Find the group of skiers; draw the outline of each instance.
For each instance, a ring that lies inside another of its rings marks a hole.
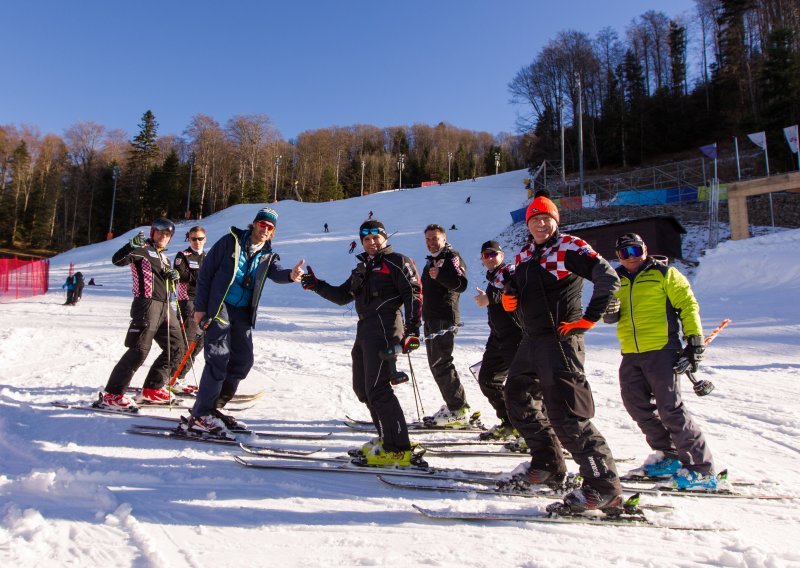
[[[676,487],[714,489],[717,479],[704,437],[682,403],[675,364],[680,356],[687,357],[694,371],[705,350],[698,306],[686,279],[662,260],[648,255],[646,245],[639,235],[625,234],[617,241],[618,270],[579,238],[559,232],[559,211],[546,193],[539,193],[526,210],[529,242],[507,263],[500,243],[488,241],[480,247],[488,285],[474,297],[477,305],[487,307],[490,332],[478,375],[480,387],[501,422],[480,436],[484,439],[518,439],[530,451],[531,461],[514,471],[507,484],[515,488],[543,485],[563,489],[568,478],[563,449],[568,450],[579,467],[583,485],[566,494],[562,506],[572,512],[616,509],[622,502],[619,476],[608,442],[591,422],[596,407],[583,368],[585,353],[583,335],[601,319],[617,325],[623,356],[619,374],[624,405],[656,453],[642,466],[644,475],[669,478]],[[349,277],[338,286],[320,279],[301,259],[291,270],[282,268],[272,246],[279,214],[272,208],[262,208],[246,229],[233,228],[204,254],[205,230],[195,226],[186,234],[191,246],[177,254],[173,267],[163,253],[176,228],[167,218],[154,221],[148,240],[140,233],[113,256],[114,265],[131,265],[134,297],[125,353],[113,371],[98,404],[123,409],[137,405],[125,392],[154,339],[163,350],[148,373],[139,400],[162,405],[173,400],[168,383],[192,336],[205,339],[205,364],[192,412],[183,427],[230,438],[237,421],[221,412],[253,365],[252,331],[266,278],[278,283],[300,282],[303,287],[340,306],[354,302],[358,323],[352,354],[353,391],[369,411],[379,436],[353,453],[367,465],[397,467],[423,464],[422,456],[412,450],[404,414],[393,388],[397,355],[419,349],[422,327],[429,366],[446,404],[425,422],[436,427],[461,428],[474,419],[453,360],[454,340],[460,325],[459,297],[468,287],[464,258],[448,243],[445,228],[431,223],[423,232],[429,255],[420,275],[412,259],[392,249],[384,224],[371,216],[359,226],[359,239],[363,248]],[[585,311],[581,305],[583,279],[593,282],[593,292]],[[180,301],[177,315],[169,304],[174,288]]]

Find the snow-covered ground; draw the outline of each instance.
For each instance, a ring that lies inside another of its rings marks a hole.
[[[455,566],[464,567],[614,565],[683,566],[800,566],[798,500],[772,501],[658,497],[649,501],[674,505],[674,511],[652,513],[659,523],[725,527],[725,532],[681,532],[664,529],[548,525],[507,522],[464,523],[427,521],[411,508],[412,502],[436,509],[512,511],[541,510],[548,500],[419,492],[390,488],[371,476],[245,470],[232,459],[240,450],[129,435],[124,432],[133,423],[158,424],[149,417],[129,418],[55,409],[52,400],[89,401],[103,384],[122,352],[130,301],[130,271],[110,265],[110,257],[135,231],[113,241],[72,250],[52,260],[51,294],[0,306],[0,566]],[[684,384],[685,400],[705,431],[719,469],[729,468],[733,479],[756,482],[752,491],[800,495],[795,481],[800,475],[800,415],[796,401],[800,386],[800,229],[724,244],[702,257],[693,278],[707,332],[727,316],[734,321],[710,347],[700,375],[716,384],[713,394],[700,399]],[[332,432],[325,454],[336,455],[368,438],[339,425],[344,415],[367,417],[350,388],[350,350],[357,320],[351,308],[338,308],[296,285],[267,284],[255,333],[255,366],[240,392],[267,391],[266,396],[240,416],[255,428],[307,433]],[[524,205],[523,171],[445,186],[384,193],[326,204],[278,203],[280,217],[274,246],[288,267],[303,257],[319,276],[337,284],[345,279],[356,260],[346,250],[369,211],[385,222],[395,248],[424,264],[423,227],[432,222],[459,227],[447,235],[468,263],[471,285],[484,285],[478,247],[487,239],[511,234],[509,211]],[[635,460],[618,464],[623,471],[650,454],[643,438],[622,407],[617,386],[618,348],[613,327],[599,326],[587,335],[587,374],[594,388],[598,423],[617,457]],[[465,326],[457,338],[456,359],[471,404],[492,425],[495,417],[466,368],[480,359],[487,331],[484,314],[466,293],[461,302]],[[259,206],[240,205],[203,220],[212,244],[232,225],[246,226]],[[103,286],[86,288],[79,307],[65,307],[60,289],[70,263]],[[508,471],[524,460],[506,457],[446,459],[430,456],[431,465]],[[411,356],[426,412],[433,412],[443,403],[420,351]],[[411,386],[396,388],[409,420],[417,418]],[[425,435],[425,439],[464,438],[465,434]],[[296,447],[320,446],[313,442],[293,442]],[[177,238],[170,255],[184,245]],[[140,386],[144,369],[133,380]]]

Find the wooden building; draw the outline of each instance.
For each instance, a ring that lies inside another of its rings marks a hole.
[[[568,226],[563,228],[563,232],[578,236],[587,242],[606,259],[616,259],[615,244],[618,237],[626,233],[636,233],[640,235],[647,245],[649,254],[660,255],[673,259],[682,259],[682,235],[687,232],[673,216],[656,216],[573,229]]]

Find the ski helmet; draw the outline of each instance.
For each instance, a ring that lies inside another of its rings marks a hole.
[[[166,231],[170,233],[170,241],[175,232],[175,227],[174,223],[170,220],[164,217],[160,217],[153,221],[151,226],[150,237],[152,240],[154,237],[155,231]]]
[[[620,249],[632,245],[637,245],[644,246],[645,244],[641,236],[635,233],[627,233],[622,235],[616,240],[615,247],[616,249]]]

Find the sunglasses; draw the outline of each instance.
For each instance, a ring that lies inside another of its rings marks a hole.
[[[482,253],[482,258],[487,259],[491,258],[495,258],[499,253],[496,251],[487,251]]]
[[[365,228],[360,231],[361,236],[374,235],[382,234],[381,233],[381,228],[377,227],[373,228]]]
[[[268,228],[268,230],[274,230],[274,225],[262,220],[258,221],[257,220],[257,225],[262,228]]]
[[[622,260],[626,260],[630,258],[635,258],[643,256],[644,252],[644,249],[642,245],[629,245],[622,248],[617,249],[617,253],[618,257]]]
[[[190,240],[193,241],[204,241],[206,237],[190,237]]]

